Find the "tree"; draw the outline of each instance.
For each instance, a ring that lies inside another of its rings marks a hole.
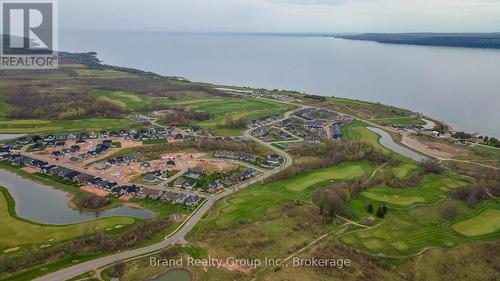
[[[383,206],[382,204],[382,208],[385,215],[387,212],[387,208],[385,204]]]
[[[383,206],[379,206],[379,207],[376,214],[378,216],[376,217],[383,218],[385,217],[385,213],[383,209]]]
[[[444,169],[439,163],[435,161],[430,159],[426,159],[421,162],[423,168],[426,173],[430,173],[439,174],[443,172],[444,170]]]
[[[442,209],[442,217],[445,219],[450,219],[456,215],[458,211],[458,207],[456,203],[454,202],[452,202],[448,204]]]
[[[373,207],[372,203],[369,203],[367,207],[367,211],[370,213],[373,213]]]

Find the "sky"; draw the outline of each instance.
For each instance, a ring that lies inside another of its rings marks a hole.
[[[58,26],[62,30],[116,30],[190,32],[307,32],[332,33],[394,32],[500,32],[500,0],[59,0],[60,21]]]

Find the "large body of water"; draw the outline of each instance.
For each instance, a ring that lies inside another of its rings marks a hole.
[[[288,36],[217,34],[194,34],[139,32],[60,32],[61,49],[67,51],[97,51],[99,56],[105,63],[148,70],[165,75],[182,76],[190,80],[246,86],[297,90],[314,94],[339,96],[388,104],[411,109],[471,131],[500,137],[500,109],[500,50],[394,45],[362,41],[355,41],[316,36]]]
[[[15,201],[16,214],[20,217],[40,223],[61,225],[93,220],[99,217],[122,216],[128,216],[142,218],[147,218],[152,217],[153,213],[147,210],[124,206],[96,213],[83,213],[69,207],[69,198],[67,193],[41,184],[36,183],[10,172],[0,169],[0,185],[6,188]]]

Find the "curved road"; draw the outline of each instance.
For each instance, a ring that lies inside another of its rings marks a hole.
[[[244,137],[248,138],[273,151],[283,157],[284,162],[281,166],[269,171],[249,180],[236,185],[229,189],[215,195],[208,196],[206,202],[196,210],[185,224],[176,232],[163,241],[141,248],[126,251],[113,254],[72,266],[49,274],[34,280],[43,281],[61,281],[70,279],[89,271],[97,269],[113,263],[154,252],[162,249],[183,240],[185,236],[194,226],[208,211],[217,201],[244,188],[261,181],[288,168],[292,164],[293,160],[289,154],[272,145],[252,136],[251,132],[256,128],[248,129],[244,132]],[[278,120],[272,123],[278,122],[290,116],[296,109],[285,113],[285,118]]]

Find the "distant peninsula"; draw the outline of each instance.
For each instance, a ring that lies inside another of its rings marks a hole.
[[[354,40],[358,40],[373,41],[381,43],[413,45],[436,46],[477,48],[500,49],[500,32],[495,33],[367,33],[355,35],[335,35],[332,37]]]

